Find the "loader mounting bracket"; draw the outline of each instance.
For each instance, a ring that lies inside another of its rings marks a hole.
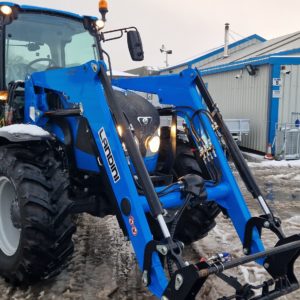
[[[152,283],[151,282],[151,278],[150,273],[152,265],[152,257],[153,253],[157,252],[160,256],[162,258],[167,256],[167,255],[172,257],[176,263],[180,265],[180,259],[178,259],[181,255],[184,245],[180,242],[174,241],[170,239],[165,240],[167,241],[157,241],[153,240],[149,242],[148,243],[145,248],[144,256],[143,271],[143,276],[142,280],[144,285],[147,286]]]
[[[280,219],[275,217],[271,218],[267,215],[262,215],[258,217],[253,217],[249,219],[246,225],[243,245],[244,253],[246,254],[250,254],[251,252],[251,246],[253,234],[253,229],[255,229],[256,228],[258,232],[260,237],[261,237],[262,230],[263,228],[268,229],[275,233],[280,240],[284,238],[281,228],[281,221]]]
[[[166,289],[164,292],[163,296],[170,300],[187,299],[191,300],[195,298],[200,289],[201,289],[207,278],[206,277],[200,278],[199,273],[197,266],[193,265],[189,265],[175,272],[172,276]],[[207,265],[202,267],[204,268],[210,266],[204,262],[200,263]],[[161,298],[164,299],[166,298]]]

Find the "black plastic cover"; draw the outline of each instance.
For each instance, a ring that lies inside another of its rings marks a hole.
[[[127,32],[127,40],[128,46],[132,60],[135,61],[143,61],[144,59],[144,54],[143,47],[140,35],[138,31],[136,30],[131,30]]]

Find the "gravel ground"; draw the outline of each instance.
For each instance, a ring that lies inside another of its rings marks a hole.
[[[55,278],[25,289],[11,287],[0,278],[0,299],[46,299],[76,299],[80,300],[109,299],[156,299],[141,287],[140,274],[129,243],[125,241],[114,216],[103,219],[99,219],[83,214],[78,221],[78,229],[74,237],[76,248],[72,259],[67,269]],[[300,233],[300,167],[287,164],[275,168],[273,164],[257,163],[250,163],[250,167],[254,172],[260,186],[267,197],[270,205],[282,219],[285,230],[288,235]],[[241,255],[241,245],[228,219],[220,215],[217,220],[217,225],[206,238],[194,244],[186,249],[185,258],[192,260],[202,255],[207,257],[217,252],[228,251],[237,255]],[[215,299],[224,295],[231,295],[233,291],[216,277],[211,277],[206,283],[197,299]],[[252,263],[246,266],[236,268],[228,274],[238,275],[243,280],[254,284],[263,281],[266,275],[263,269]],[[266,241],[266,246],[273,246],[275,242],[274,235],[267,233],[263,234]],[[246,193],[246,189],[242,187],[251,210],[257,212],[254,203]],[[280,299],[300,299],[300,293],[297,291],[292,294]],[[296,265],[296,274],[300,279],[300,260]]]

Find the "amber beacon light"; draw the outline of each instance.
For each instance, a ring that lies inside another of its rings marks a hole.
[[[106,15],[108,11],[108,4],[106,0],[100,0],[99,3],[99,11],[102,17],[102,19],[105,23],[106,19]]]

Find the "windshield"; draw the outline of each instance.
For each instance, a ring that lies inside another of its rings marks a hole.
[[[42,71],[54,68],[77,66],[85,63],[91,60],[99,60],[97,46],[95,38],[86,30],[81,22],[73,19],[38,13],[23,13],[18,15],[18,19],[6,26],[5,53],[5,58],[6,84],[12,81],[19,80],[25,80],[25,76],[37,71]]]

